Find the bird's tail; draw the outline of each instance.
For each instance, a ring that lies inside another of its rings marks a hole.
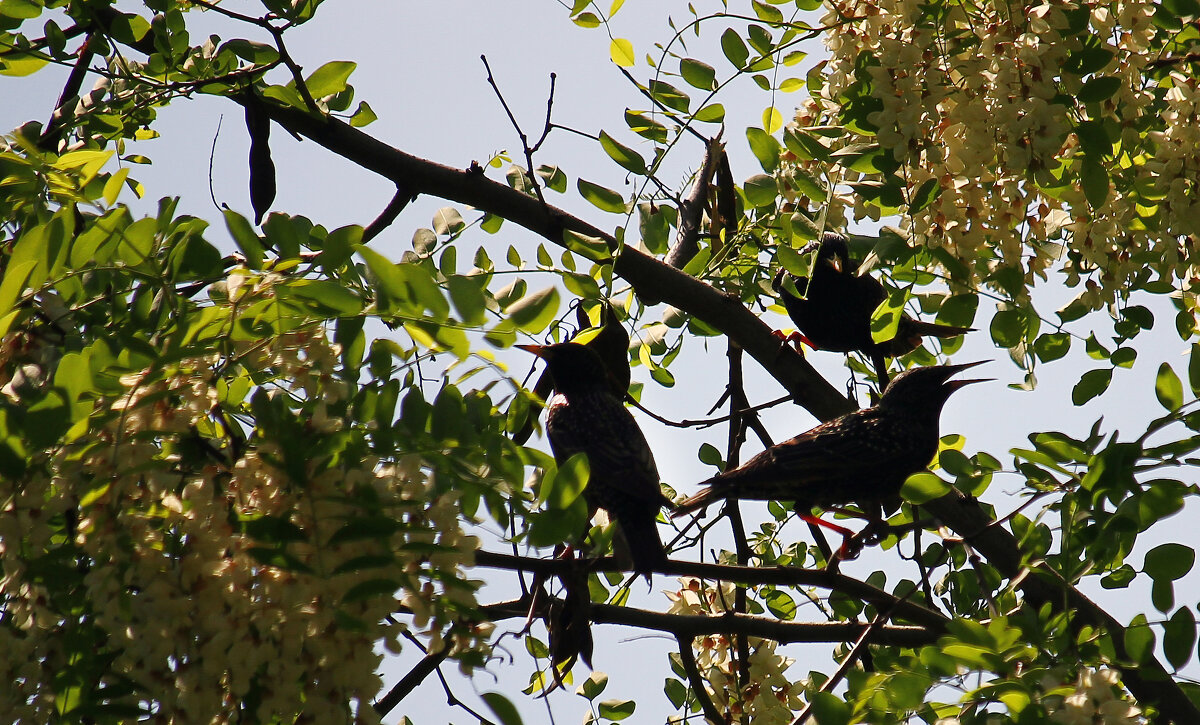
[[[938,324],[912,319],[911,333],[922,336],[932,336],[945,338],[958,336],[972,331],[976,328]]]
[[[656,521],[652,518],[640,519],[634,521],[622,520],[618,522],[621,533],[628,548],[630,557],[635,571],[646,574],[660,568],[667,560],[667,554],[658,533]]]

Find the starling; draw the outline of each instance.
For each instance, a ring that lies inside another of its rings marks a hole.
[[[907,477],[927,466],[937,451],[939,415],[947,399],[956,389],[981,380],[948,380],[953,374],[982,363],[974,363],[916,368],[900,373],[887,387],[877,405],[851,413],[822,424],[794,438],[768,448],[735,469],[719,474],[701,484],[708,487],[679,504],[672,516],[694,511],[726,498],[795,501],[797,511],[804,514],[813,506],[829,507],[854,502],[865,508],[877,509],[880,502],[896,497]]]
[[[795,286],[805,297],[797,297],[785,289],[783,282],[786,271],[781,269],[773,278],[773,287],[802,336],[813,348],[845,353],[859,351],[871,357],[880,386],[886,387],[888,380],[886,358],[906,354],[920,345],[922,336],[953,337],[966,333],[973,328],[942,325],[919,321],[903,313],[894,339],[881,342],[874,342],[871,335],[871,318],[875,310],[887,297],[886,291],[879,281],[868,275],[858,275],[857,264],[850,259],[846,239],[838,234],[827,231],[820,245],[811,278],[792,277]]]
[[[627,544],[636,572],[649,572],[666,560],[666,553],[658,534],[656,522],[659,509],[673,504],[661,493],[660,480],[651,450],[642,432],[616,392],[604,362],[594,350],[581,344],[568,342],[549,345],[522,345],[516,346],[545,359],[554,383],[555,393],[548,402],[546,429],[555,460],[561,463],[580,451],[587,455],[591,475],[583,494],[591,509],[603,508],[617,524]]]
[[[601,303],[600,332],[583,344],[595,351],[600,357],[608,371],[607,381],[612,384],[613,390],[619,399],[623,399],[629,387],[631,379],[628,351],[630,340],[628,332],[617,317],[614,309],[606,299]],[[532,435],[540,406],[530,411],[523,426],[512,436],[515,443],[523,445]],[[542,400],[548,400],[554,390],[553,379],[548,369],[538,379],[532,391]],[[591,321],[581,303],[576,308],[576,315],[580,330],[591,327]]]

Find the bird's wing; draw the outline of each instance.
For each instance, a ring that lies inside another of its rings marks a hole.
[[[548,420],[548,433],[556,458],[561,461],[578,452],[586,452],[591,472],[589,487],[593,499],[602,507],[607,490],[619,491],[619,495],[640,501],[656,509],[665,501],[658,483],[660,479],[650,447],[633,417],[620,401],[607,395],[593,407],[589,406],[590,414],[585,417],[577,414],[573,406],[565,405],[559,395],[551,402],[552,414]]]
[[[789,480],[795,482],[816,482],[853,477],[860,472],[871,473],[894,458],[903,447],[903,442],[887,432],[887,421],[872,408],[821,425],[793,438],[778,444],[757,455],[741,467],[717,477],[730,485],[760,480]]]

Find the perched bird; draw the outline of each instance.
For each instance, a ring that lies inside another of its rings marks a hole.
[[[857,501],[866,510],[877,509],[880,502],[897,496],[907,477],[927,466],[937,451],[939,439],[939,417],[944,404],[955,390],[980,380],[948,380],[953,374],[982,363],[973,363],[916,368],[900,373],[887,387],[877,405],[850,413],[822,424],[794,438],[768,448],[738,467],[702,482],[706,489],[678,504],[673,516],[679,516],[727,498],[794,501],[798,512],[805,515],[812,506],[830,507]]]
[[[628,351],[630,341],[629,334],[618,318],[611,304],[605,299],[601,304],[599,333],[584,343],[600,356],[608,372],[606,380],[610,382],[618,399],[623,399],[629,387],[631,379]],[[524,444],[532,435],[541,407],[536,407],[529,412],[524,424],[513,436],[514,443]],[[532,391],[542,400],[549,400],[555,386],[549,369],[538,378]],[[587,312],[581,304],[576,307],[577,322],[581,331],[592,326]]]
[[[656,519],[660,508],[673,505],[660,490],[660,480],[651,450],[642,432],[616,392],[604,363],[595,351],[581,344],[568,342],[549,345],[522,345],[516,346],[545,359],[556,391],[547,404],[546,430],[556,461],[563,462],[576,453],[586,453],[591,474],[584,495],[591,509],[604,508],[616,523],[626,542],[636,571],[648,572],[667,558],[657,530]]]
[[[972,328],[942,325],[920,321],[903,314],[894,339],[881,342],[872,341],[871,318],[874,311],[887,296],[884,286],[872,276],[858,274],[857,264],[850,259],[846,239],[839,234],[827,232],[820,243],[811,278],[792,276],[792,282],[803,298],[793,294],[784,287],[785,270],[778,270],[772,284],[803,339],[815,349],[842,352],[859,351],[871,357],[881,388],[888,384],[886,358],[906,354],[920,345],[922,336],[953,337],[969,332]],[[812,244],[804,251],[812,251]]]

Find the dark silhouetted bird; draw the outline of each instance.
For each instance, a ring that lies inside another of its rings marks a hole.
[[[606,299],[601,302],[600,330],[584,344],[599,355],[608,372],[608,380],[618,398],[623,399],[630,385],[631,375],[628,352],[630,341],[628,332],[617,316],[612,306]],[[537,407],[530,411],[523,426],[512,436],[515,443],[524,444],[532,435],[541,407]],[[553,378],[548,368],[538,379],[533,390],[539,399],[548,401],[554,389]],[[585,307],[581,304],[576,307],[576,316],[580,331],[592,326]]]
[[[882,343],[873,341],[871,333],[871,319],[875,309],[886,299],[887,293],[881,282],[866,274],[859,276],[857,264],[850,259],[846,239],[839,234],[827,232],[820,243],[811,278],[792,276],[793,285],[804,297],[799,297],[788,291],[783,284],[787,271],[780,269],[773,278],[773,286],[803,339],[815,349],[842,352],[859,351],[871,357],[880,386],[886,387],[888,380],[886,358],[906,354],[920,345],[922,336],[955,337],[973,329],[918,321],[906,314],[902,315],[895,337]],[[812,252],[813,244],[804,251]]]
[[[855,502],[868,511],[877,510],[879,503],[896,497],[907,477],[928,465],[938,449],[940,413],[949,396],[957,389],[980,380],[948,380],[951,376],[980,362],[916,368],[900,373],[885,390],[878,404],[828,421],[796,437],[768,448],[742,465],[703,482],[704,490],[680,503],[672,516],[679,516],[727,498],[794,501],[798,512],[804,515],[814,506],[829,507]]]
[[[604,508],[616,523],[628,546],[635,570],[645,573],[666,560],[665,550],[658,534],[656,520],[660,508],[673,506],[660,490],[660,480],[651,450],[640,428],[617,394],[605,364],[595,351],[584,345],[569,342],[549,345],[522,345],[516,346],[544,358],[553,379],[555,394],[548,400],[546,423],[547,434],[556,460],[561,463],[576,453],[586,453],[591,474],[584,495],[591,509]]]

